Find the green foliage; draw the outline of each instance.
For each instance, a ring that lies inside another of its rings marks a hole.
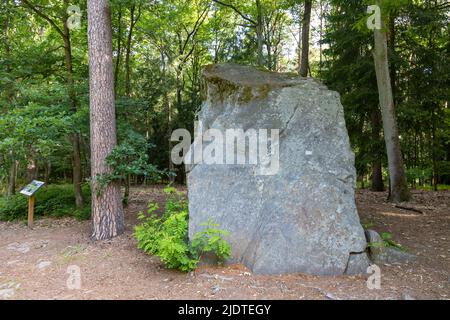
[[[196,233],[193,238],[191,244],[192,248],[197,254],[200,258],[204,254],[212,253],[219,257],[222,262],[231,255],[231,249],[229,245],[223,238],[229,236],[229,232],[224,230],[220,230],[218,225],[210,218],[206,223],[200,224],[205,229]]]
[[[44,187],[36,193],[35,208],[35,216],[50,216],[55,217],[72,216],[82,220],[86,220],[90,218],[90,191],[88,186],[83,187],[83,194],[86,200],[86,204],[83,208],[77,209],[75,206],[75,200],[73,186],[71,185],[49,185],[51,186]],[[8,221],[15,220],[21,220],[26,219],[28,208],[28,198],[20,193],[9,197],[0,197],[0,220],[4,220]]]
[[[369,222],[367,223],[362,223],[362,226],[364,230],[367,230],[373,227],[374,225],[374,223],[373,222]]]
[[[123,142],[115,147],[106,159],[106,164],[113,169],[112,173],[97,176],[96,181],[99,185],[98,192],[99,194],[110,183],[114,181],[120,181],[124,182],[131,175],[142,176],[150,182],[157,182],[161,181],[162,177],[167,174],[166,171],[157,170],[159,169],[150,163],[148,153],[153,146],[146,141],[145,137],[131,130],[128,130],[127,135]]]
[[[144,222],[135,227],[135,236],[138,241],[138,247],[145,252],[159,257],[165,263],[168,268],[181,270],[186,272],[195,269],[203,254],[214,254],[219,262],[222,263],[231,255],[231,249],[228,243],[223,239],[229,234],[225,231],[218,229],[218,225],[209,220],[207,223],[203,224],[204,230],[195,234],[191,243],[189,242],[188,233],[189,216],[188,211],[188,204],[182,193],[177,192],[174,187],[168,187],[163,190],[168,194],[168,199],[166,203],[164,213],[160,216],[156,213],[159,207],[156,203],[150,203],[148,207],[148,214],[140,213],[138,218]]]
[[[261,0],[259,11],[254,0],[225,0],[221,2],[233,5],[241,14],[232,8],[209,0],[166,0],[162,1],[112,0],[111,5],[117,125],[120,143],[107,160],[114,170],[109,176],[95,177],[103,187],[112,181],[121,181],[129,186],[130,176],[141,182],[161,182],[174,173],[160,170],[169,168],[183,177],[183,166],[169,167],[170,151],[169,137],[174,128],[186,128],[193,134],[193,124],[202,102],[202,69],[207,64],[230,62],[252,65],[258,65],[256,23],[260,12],[263,23],[263,68],[276,71],[297,71],[299,58],[295,51],[300,37],[298,33],[303,17],[304,0]],[[0,53],[0,191],[5,191],[12,163],[18,163],[17,181],[26,181],[26,166],[30,160],[36,161],[40,174],[51,166],[50,181],[61,181],[70,177],[72,168],[72,133],[79,134],[83,172],[87,172],[90,165],[87,22],[84,14],[80,30],[70,29],[73,69],[73,87],[69,85],[65,59],[64,41],[56,28],[21,2],[9,0],[0,2],[0,23],[2,27]],[[448,107],[450,78],[448,7],[444,1],[379,0],[389,33],[389,57],[401,145],[409,182],[420,188],[434,176],[437,183],[450,184],[450,111]],[[311,71],[333,89],[340,93],[345,110],[346,123],[355,155],[358,176],[368,176],[375,162],[386,168],[386,156],[381,124],[371,120],[373,115],[379,113],[378,91],[373,60],[373,31],[367,28],[367,5],[374,5],[377,1],[330,0],[313,2],[313,17],[321,17],[321,28],[315,18],[311,26]],[[64,1],[32,0],[33,4],[62,29],[66,5]],[[73,90],[76,100],[76,113],[68,93]],[[76,3],[86,14],[86,0]],[[322,43],[323,55],[319,56],[319,38]]]
[[[375,248],[385,247],[386,248],[394,248],[402,251],[406,251],[406,249],[404,247],[392,240],[392,234],[390,233],[385,232],[380,235],[382,239],[382,242],[380,243],[369,243],[368,245],[369,249],[370,247]]]

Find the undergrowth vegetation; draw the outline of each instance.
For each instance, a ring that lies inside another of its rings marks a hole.
[[[83,186],[83,195],[85,200],[85,204],[81,209],[75,208],[75,199],[73,185],[51,185],[44,187],[35,194],[35,216],[49,216],[56,217],[71,216],[81,220],[86,220],[90,218],[91,209],[90,206],[90,190],[89,186]],[[17,220],[25,220],[27,216],[28,206],[28,198],[20,193],[10,196],[0,197],[0,220],[6,221]]]
[[[138,241],[138,247],[148,254],[158,256],[165,264],[168,268],[181,270],[187,272],[195,269],[203,257],[208,256],[214,256],[214,260],[221,264],[229,258],[231,253],[231,248],[224,238],[228,235],[228,231],[220,230],[218,225],[211,220],[207,221],[202,225],[203,230],[197,233],[193,236],[192,241],[189,241],[188,230],[189,220],[188,205],[187,201],[182,193],[178,192],[172,187],[168,187],[164,189],[168,196],[164,211],[161,216],[156,213],[159,208],[158,204],[154,203],[149,203],[147,215],[142,212],[139,214],[139,218],[143,223],[135,227],[135,236]]]

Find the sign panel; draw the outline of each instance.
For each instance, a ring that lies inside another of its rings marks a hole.
[[[35,194],[45,183],[40,181],[34,180],[28,185],[20,191],[20,193],[29,197]]]

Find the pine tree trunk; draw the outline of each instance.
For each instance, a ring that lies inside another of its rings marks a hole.
[[[105,160],[117,143],[116,130],[112,48],[111,12],[107,0],[88,0],[88,32],[89,54],[90,102],[91,140],[91,172],[93,184],[92,189],[92,223],[93,227],[92,238],[96,240],[109,239],[122,233],[124,229],[124,217],[119,183],[112,182],[101,191],[95,179],[98,175],[110,173],[111,169],[106,165]]]
[[[304,77],[308,77],[309,63],[309,40],[310,26],[311,16],[312,4],[312,0],[306,0],[305,3],[302,32],[302,54],[300,70],[300,76]]]
[[[390,200],[394,202],[400,202],[409,200],[410,196],[405,175],[401,149],[394,107],[394,101],[392,91],[388,60],[387,35],[384,29],[386,24],[382,23],[382,30],[375,29],[375,37],[374,58],[377,80],[379,94],[380,106],[382,113],[383,127],[388,159],[388,163],[390,179]]]

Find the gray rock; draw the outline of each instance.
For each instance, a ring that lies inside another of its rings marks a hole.
[[[38,269],[44,269],[50,266],[53,263],[50,261],[42,261],[38,263],[37,266]]]
[[[377,244],[382,245],[384,242],[380,235],[375,231],[370,229],[369,229],[365,231],[366,238],[368,243]]]
[[[26,243],[21,243],[23,244],[17,243],[12,243],[7,246],[7,248],[8,250],[15,251],[22,253],[26,253],[30,251],[30,246]]]
[[[366,253],[362,253],[354,253],[350,254],[350,256],[347,267],[345,273],[347,275],[362,275],[367,274],[367,270],[371,263]]]
[[[367,230],[366,233],[367,242],[369,243],[369,254],[370,260],[377,264],[404,264],[412,261],[416,259],[416,257],[414,254],[408,253],[392,247],[386,247],[384,242],[382,238],[376,231],[372,230]]]
[[[0,289],[0,299],[8,299],[14,296],[15,292],[15,290],[13,289]]]
[[[273,175],[262,175],[270,164],[260,160],[258,165],[244,164],[229,165],[217,164],[199,164],[187,166],[190,216],[189,234],[191,239],[196,232],[202,229],[201,224],[211,218],[231,234],[228,240],[232,246],[232,258],[230,262],[243,263],[255,273],[263,274],[304,273],[319,275],[341,275],[345,273],[352,253],[365,251],[367,244],[355,204],[355,178],[354,155],[351,149],[339,95],[312,79],[307,79],[288,74],[281,74],[259,71],[254,68],[234,65],[214,65],[206,68],[204,74],[207,85],[206,100],[199,115],[205,129],[219,129],[225,137],[225,129],[280,129],[279,152],[280,163],[278,172]],[[351,259],[351,268],[357,270],[366,268],[365,259]],[[234,154],[248,154],[247,150],[235,149]],[[203,150],[209,146],[204,142]]]
[[[0,284],[0,299],[8,299],[14,296],[16,291],[16,290],[20,288],[20,283],[17,283],[13,281],[2,284]]]
[[[411,301],[416,300],[414,297],[407,293],[403,293],[402,296],[402,300],[409,300]]]

